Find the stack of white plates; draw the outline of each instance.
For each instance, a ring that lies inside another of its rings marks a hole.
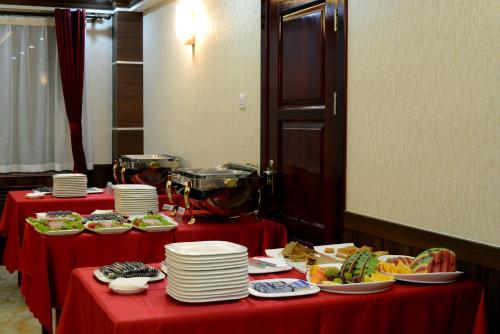
[[[154,212],[158,212],[159,205],[157,192],[155,187],[147,185],[125,184],[114,185],[115,211],[119,214],[126,216],[137,215],[144,215],[151,211]]]
[[[53,175],[53,196],[58,197],[85,197],[87,194],[87,176],[83,174],[75,173],[70,173],[66,174],[57,174]]]
[[[248,296],[248,253],[246,247],[234,243],[223,241],[201,241],[199,242],[190,242],[174,243],[165,245],[166,257],[166,262],[168,270],[168,283],[166,289],[167,294],[180,301],[194,303],[231,300],[244,298]]]

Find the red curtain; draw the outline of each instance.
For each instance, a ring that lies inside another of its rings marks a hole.
[[[83,148],[81,119],[82,117],[82,103],[84,72],[85,36],[85,10],[77,10],[72,12],[68,9],[55,9],[55,24],[62,85],[66,111],[70,128],[72,152],[74,163],[73,172],[87,173],[85,154]]]

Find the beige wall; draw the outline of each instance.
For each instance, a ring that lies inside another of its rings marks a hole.
[[[500,246],[500,22],[499,18],[500,4],[499,0],[449,1],[415,0],[410,1],[366,0],[349,1],[348,93],[347,210],[412,226],[444,233],[493,245]]]
[[[260,0],[196,0],[198,22],[195,51],[179,42],[176,37],[175,20],[176,5],[184,1],[166,1],[144,14],[144,141],[145,153],[166,153],[180,155],[186,167],[208,167],[231,161],[259,164],[260,123]],[[247,107],[245,111],[239,110],[238,97],[241,92],[247,95]]]
[[[86,70],[87,82],[87,90],[88,102],[92,135],[92,152],[94,164],[108,164],[112,162],[111,151],[112,101],[112,20],[105,20],[101,23],[87,23],[86,37],[87,49],[87,66]]]

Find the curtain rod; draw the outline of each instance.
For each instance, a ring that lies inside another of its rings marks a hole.
[[[0,15],[11,15],[26,16],[47,17],[54,17],[54,13],[50,12],[34,12],[12,11],[4,11],[0,10]],[[91,21],[94,22],[97,20],[102,19],[108,20],[112,18],[113,14],[97,13],[87,13],[86,15],[86,19]]]

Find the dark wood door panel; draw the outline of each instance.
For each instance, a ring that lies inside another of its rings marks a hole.
[[[279,204],[283,215],[294,217],[301,220],[318,222],[322,222],[323,203],[322,199],[324,150],[324,122],[286,121],[282,122],[280,156],[278,168],[279,168]]]
[[[281,105],[306,104],[324,104],[324,4],[320,4],[312,7],[292,12],[282,16],[280,30],[281,34],[280,45],[280,54],[281,74],[280,78],[281,96]]]

